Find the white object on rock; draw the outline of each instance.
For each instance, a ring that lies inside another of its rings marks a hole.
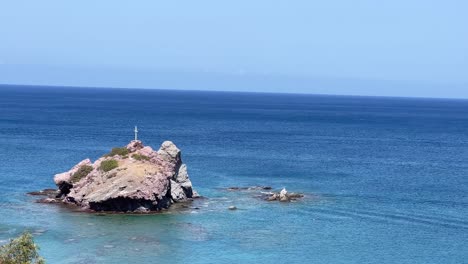
[[[286,202],[290,200],[288,196],[288,193],[286,189],[284,188],[283,188],[280,193],[279,196],[279,200],[282,202]]]

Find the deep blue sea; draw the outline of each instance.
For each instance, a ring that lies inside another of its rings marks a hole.
[[[26,230],[33,232],[47,263],[289,263],[468,263],[468,100],[390,98],[186,91],[0,86],[0,244]],[[58,206],[34,203],[35,197],[27,196],[25,192],[54,187],[53,175],[66,170],[84,158],[96,159],[113,147],[126,145],[132,138],[135,124],[140,128],[139,138],[146,144],[157,148],[165,140],[171,140],[180,148],[194,186],[199,193],[208,198],[196,202],[199,209],[153,215],[98,215],[73,212]],[[278,189],[285,187],[290,191],[306,193],[304,200],[288,204],[265,202],[254,197],[254,193],[226,192],[224,187],[268,185]],[[236,205],[240,210],[227,211],[229,205]]]

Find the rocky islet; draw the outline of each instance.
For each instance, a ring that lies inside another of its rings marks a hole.
[[[94,162],[89,159],[85,159],[74,166],[68,171],[54,175],[54,181],[58,188],[54,197],[49,197],[41,200],[47,203],[62,203],[77,206],[82,209],[94,211],[109,211],[142,213],[162,210],[169,208],[173,203],[186,202],[199,196],[193,189],[187,170],[187,166],[182,162],[181,152],[174,143],[166,140],[156,152],[149,146],[144,146],[140,140],[133,140],[126,146],[122,148],[114,148],[110,153],[105,155]],[[50,190],[46,192],[35,192],[30,194],[50,194]]]

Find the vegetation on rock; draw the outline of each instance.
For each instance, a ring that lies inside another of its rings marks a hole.
[[[83,165],[72,175],[71,180],[72,183],[76,183],[77,182],[88,175],[93,169],[93,167],[88,165]]]
[[[132,158],[139,161],[145,160],[146,161],[150,160],[150,158],[148,156],[140,154],[134,154],[133,153]]]
[[[127,156],[129,154],[129,150],[125,147],[116,147],[111,150],[111,152],[103,156],[107,157],[111,157],[116,155],[123,156]]]
[[[105,160],[101,162],[100,169],[105,172],[107,172],[113,169],[118,167],[118,163],[117,160],[111,159],[109,160]]]
[[[26,232],[17,238],[13,239],[7,244],[0,247],[0,264],[43,264],[45,263],[44,259],[40,257],[38,253],[39,247],[34,243],[33,238],[31,234]]]

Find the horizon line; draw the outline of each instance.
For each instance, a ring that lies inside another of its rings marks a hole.
[[[353,97],[375,98],[414,99],[421,99],[444,100],[452,100],[467,101],[468,97],[454,98],[456,97],[436,97],[414,96],[371,95],[353,94],[339,94],[317,93],[294,92],[268,91],[250,91],[228,90],[217,90],[189,89],[180,89],[158,88],[132,87],[120,87],[98,86],[85,86],[63,85],[56,85],[34,84],[22,84],[0,83],[0,87],[4,86],[25,87],[58,88],[73,89],[71,88],[80,89],[108,89],[125,90],[166,91],[194,92],[202,92],[225,93],[223,92],[232,93],[262,94],[296,95],[319,96]]]

